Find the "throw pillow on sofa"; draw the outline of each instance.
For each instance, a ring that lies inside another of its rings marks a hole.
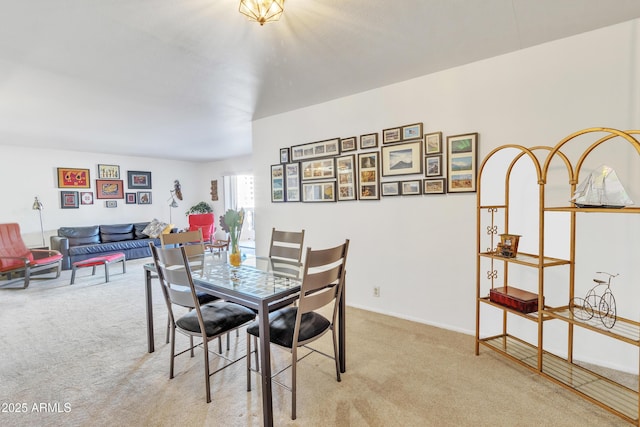
[[[145,228],[142,232],[152,238],[156,238],[161,235],[164,230],[169,224],[159,221],[154,218]]]

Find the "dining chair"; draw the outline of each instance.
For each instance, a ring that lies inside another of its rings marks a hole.
[[[206,244],[205,248],[209,249],[213,254],[220,255],[221,251],[224,250],[228,251],[230,243],[230,234],[226,234],[226,239],[213,239],[212,243]]]
[[[289,390],[292,395],[292,420],[296,420],[297,362],[316,352],[333,359],[335,363],[337,382],[341,380],[337,346],[336,325],[339,302],[343,291],[346,274],[346,264],[349,242],[348,238],[344,244],[329,249],[313,250],[306,248],[305,263],[298,305],[280,309],[269,314],[270,343],[291,351],[291,364],[271,377],[274,382]],[[256,320],[247,327],[247,390],[251,391],[251,371],[260,372],[259,364],[254,370],[251,365],[251,352],[257,353],[258,349],[251,350],[251,337],[259,337],[259,324]],[[333,357],[307,346],[321,337],[328,331],[332,331],[333,347]],[[273,378],[291,366],[291,385],[289,386]],[[316,311],[330,304],[334,304],[330,320]],[[311,351],[298,359],[298,350],[301,346]]]
[[[255,314],[252,310],[231,302],[219,301],[202,305],[198,304],[198,298],[191,272],[186,247],[182,246],[175,248],[159,248],[150,243],[151,250],[166,304],[169,312],[171,331],[170,379],[174,377],[174,362],[175,358],[189,351],[193,354],[193,348],[202,346],[204,355],[206,396],[207,403],[211,402],[210,377],[217,372],[235,363],[243,358],[231,359],[221,353],[217,356],[225,359],[228,363],[210,373],[208,342],[239,328],[255,319]],[[190,338],[190,346],[176,354],[176,330]],[[174,312],[174,306],[193,307],[190,311],[178,318]],[[174,286],[189,288],[189,292],[177,291]],[[201,343],[193,345],[193,339],[198,337],[202,339]]]
[[[273,227],[269,252],[269,258],[275,258],[293,260],[300,262],[302,257],[305,230],[304,229],[299,232],[285,231],[277,230]]]

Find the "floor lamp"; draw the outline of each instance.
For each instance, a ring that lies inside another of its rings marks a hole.
[[[171,201],[170,205],[169,203],[170,211],[170,223],[172,223],[172,209],[178,207],[178,205],[175,199],[174,194],[174,190],[170,190],[171,197],[166,201]]]
[[[43,226],[42,215],[43,205],[39,200],[37,196],[36,196],[33,204],[32,207],[33,210],[37,210],[39,214],[40,225],[41,231],[42,245],[43,249],[46,245]]]

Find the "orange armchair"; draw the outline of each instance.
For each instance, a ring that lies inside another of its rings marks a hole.
[[[0,277],[7,279],[0,282],[0,288],[6,288],[16,283],[23,282],[23,289],[28,287],[30,279],[35,273],[48,272],[55,269],[56,274],[55,278],[60,276],[62,256],[60,252],[53,250],[31,250],[26,247],[21,237],[19,225],[16,223],[8,223],[4,224],[0,224]]]
[[[189,231],[197,231],[198,229],[202,230],[203,243],[211,243],[215,232],[215,228],[214,213],[205,213],[203,214],[192,214],[188,216],[189,227]]]

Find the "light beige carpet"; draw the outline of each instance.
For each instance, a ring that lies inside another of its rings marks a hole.
[[[164,426],[185,425],[261,426],[261,401],[257,378],[254,373],[252,393],[246,391],[244,360],[212,377],[212,403],[205,403],[202,353],[196,352],[195,358],[184,356],[176,361],[176,378],[168,380],[169,348],[164,342],[166,312],[158,285],[154,282],[155,337],[156,353],[147,354],[142,261],[128,261],[128,274],[122,275],[115,267],[107,284],[101,269],[91,278],[89,269],[80,270],[74,286],[69,286],[70,271],[64,272],[59,280],[36,281],[26,290],[0,292],[0,426]],[[572,393],[485,349],[478,357],[474,355],[474,338],[470,336],[355,309],[348,308],[348,366],[341,383],[337,383],[332,361],[314,353],[299,364],[298,420],[290,421],[290,399],[287,391],[274,384],[275,425],[329,426],[625,426],[626,422]],[[245,340],[242,332],[240,340],[232,339],[233,352],[243,353]],[[290,354],[274,350],[275,364],[281,366]],[[330,336],[321,345],[326,350],[330,350]]]

